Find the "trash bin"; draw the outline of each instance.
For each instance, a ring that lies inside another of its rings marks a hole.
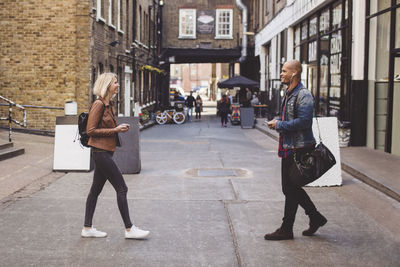
[[[350,129],[351,123],[352,122],[346,121],[339,121],[338,119],[338,126],[339,142],[339,146],[342,147],[348,147],[350,141],[351,131],[351,127]]]
[[[118,117],[117,120],[118,124],[126,123],[130,125],[130,131],[123,133],[119,133],[119,137],[121,142],[121,147],[117,147],[113,157],[117,165],[123,174],[135,174],[140,173],[141,169],[140,144],[139,121],[139,117]]]

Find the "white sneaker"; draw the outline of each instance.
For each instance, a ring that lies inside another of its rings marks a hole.
[[[106,237],[107,235],[107,233],[105,232],[99,231],[95,228],[91,227],[89,230],[83,229],[82,228],[81,235],[83,237],[97,237],[101,238],[102,237]]]
[[[130,230],[131,231],[126,231],[125,229],[125,238],[130,239],[142,239],[148,236],[150,232],[148,231],[142,230],[139,228],[133,225]]]

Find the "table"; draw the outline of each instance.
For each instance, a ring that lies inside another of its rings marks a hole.
[[[263,107],[266,111],[267,105],[265,104],[259,104],[257,105],[253,105],[254,109],[255,109],[255,113],[258,114],[258,117],[261,118],[262,111]]]

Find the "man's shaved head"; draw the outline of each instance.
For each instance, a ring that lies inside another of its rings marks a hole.
[[[291,60],[289,61],[288,61],[283,65],[282,70],[280,75],[281,81],[284,84],[289,85],[291,84],[296,85],[300,82],[301,78],[302,67],[301,63],[297,60]]]
[[[286,61],[285,66],[287,63],[287,67],[292,70],[292,71],[297,73],[298,75],[302,72],[302,68],[301,63],[297,60],[291,60],[287,62]]]

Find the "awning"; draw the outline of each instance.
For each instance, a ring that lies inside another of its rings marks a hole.
[[[235,87],[244,87],[255,88],[259,88],[259,83],[253,80],[247,78],[243,76],[237,75],[239,76],[236,76],[218,83],[218,87],[221,88],[227,88],[231,89]]]

